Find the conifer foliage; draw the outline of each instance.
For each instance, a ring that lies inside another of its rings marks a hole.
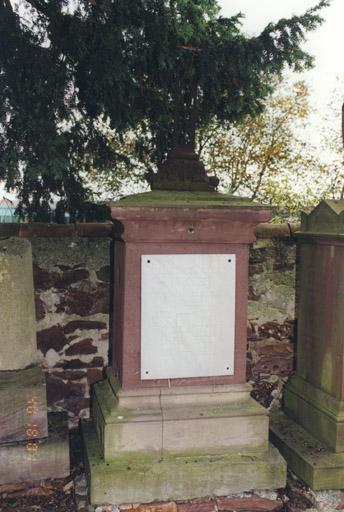
[[[256,115],[262,111],[264,100],[272,90],[274,78],[281,73],[285,64],[298,71],[312,65],[312,58],[300,48],[307,32],[315,29],[321,22],[320,12],[331,0],[321,0],[304,14],[269,24],[258,37],[247,37],[240,30],[241,13],[229,18],[222,17],[216,0],[0,0],[0,180],[18,192],[20,213],[34,220],[48,219],[52,194],[58,197],[57,220],[62,220],[66,210],[73,219],[81,214],[89,193],[83,183],[83,170],[111,168],[115,174],[118,163],[124,163],[127,156],[116,151],[108,136],[109,129],[120,138],[129,131],[138,129],[150,135],[150,160],[155,164],[162,162],[171,143],[175,78],[177,66],[182,66],[190,76],[195,76],[198,84],[198,124],[203,127],[214,120],[224,126],[249,114]],[[137,154],[144,153],[143,142],[138,139],[136,145]]]

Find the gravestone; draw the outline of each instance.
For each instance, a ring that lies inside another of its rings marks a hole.
[[[0,370],[0,484],[55,477],[66,477],[69,473],[69,456],[68,433],[65,419],[60,414],[47,416],[45,376],[42,370],[36,364],[36,328],[33,281],[31,247],[29,241],[17,238],[0,240]]]
[[[35,306],[34,301],[31,248],[28,241],[13,238],[0,241],[0,271],[1,299],[0,318],[1,332],[0,371],[20,370],[35,364],[37,351],[36,342]]]
[[[301,229],[297,234],[300,247],[299,276],[299,293],[296,372],[286,387],[284,398],[284,414],[274,417],[271,426],[271,434],[273,442],[280,450],[293,470],[314,490],[327,489],[342,489],[344,485],[344,304],[344,201],[335,201],[327,200],[320,203],[309,215],[303,214]]]
[[[85,465],[92,503],[148,502],[173,499],[182,500],[211,495],[221,495],[253,489],[273,489],[285,486],[286,466],[281,456],[268,443],[268,412],[250,397],[250,387],[246,382],[246,352],[248,261],[249,244],[255,240],[253,232],[256,225],[270,218],[270,210],[247,200],[208,191],[154,191],[129,197],[112,204],[111,217],[119,224],[121,235],[115,240],[114,259],[114,299],[112,365],[106,369],[106,379],[93,387],[93,423],[83,422]]]

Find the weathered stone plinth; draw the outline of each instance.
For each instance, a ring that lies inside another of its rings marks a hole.
[[[1,296],[0,319],[0,484],[45,478],[64,477],[69,474],[69,452],[67,420],[59,415],[51,417],[48,429],[45,377],[43,372],[36,364],[36,326],[31,249],[30,242],[16,237],[0,241],[0,292]]]
[[[308,431],[299,424],[283,413],[271,415],[270,420],[270,438],[272,442],[279,450],[287,462],[289,467],[314,490],[337,489],[343,489],[344,475],[344,453],[336,453],[329,449]]]
[[[268,445],[268,412],[249,396],[250,386],[246,384],[165,388],[146,388],[123,390],[116,379],[112,368],[107,368],[107,380],[94,385],[93,412],[94,423],[84,423],[83,428],[86,471],[89,481],[91,503],[120,503],[138,501],[145,502],[174,499],[184,500],[202,496],[219,495],[251,489],[279,488],[285,485],[285,464],[277,450]]]
[[[33,436],[41,438],[47,437],[48,432],[45,375],[39,367],[35,366],[24,370],[13,371],[9,372],[0,372],[0,443],[5,443],[24,440],[31,441],[28,431]]]
[[[36,332],[32,266],[31,245],[29,241],[13,237],[5,240],[0,240],[0,291],[1,295],[0,322],[1,329],[0,338],[0,371],[20,370],[36,363]]]
[[[344,453],[344,402],[334,397],[330,394],[296,374],[286,388],[284,396],[284,409],[286,414],[291,418],[297,421],[317,438],[320,442],[325,444],[333,452]]]
[[[249,243],[254,240],[253,230],[257,224],[270,218],[270,210],[247,201],[215,193],[197,192],[153,192],[128,198],[113,205],[112,216],[119,224],[121,239],[115,241],[114,331],[112,368],[107,369],[106,380],[94,386],[93,401],[93,423],[83,425],[85,459],[92,503],[150,502],[155,500],[184,499],[262,488],[275,488],[285,485],[286,468],[284,460],[268,446],[268,417],[265,409],[250,398],[250,388],[246,383],[246,335]]]
[[[275,422],[272,427],[273,441],[281,450],[290,466],[314,489],[343,488],[344,482],[344,314],[344,201],[323,201],[309,216],[303,215],[301,229],[297,235],[300,241],[299,294],[299,309],[297,347],[297,372],[285,389],[284,406],[283,429]],[[295,444],[289,433],[297,430],[303,439],[310,435],[314,437],[311,445],[315,445],[316,461],[312,453],[305,453],[301,443]]]
[[[263,453],[257,454],[236,453],[227,455],[207,456],[172,457],[159,460],[151,460],[131,461],[129,465],[119,461],[111,464],[104,461],[95,428],[92,422],[83,424],[84,448],[84,463],[89,485],[90,499],[91,503],[109,503],[148,502],[171,500],[185,500],[203,496],[221,496],[249,489],[277,489],[285,486],[286,476],[286,470],[285,463],[277,450],[271,447]]]
[[[70,471],[69,452],[69,440],[67,422],[67,416],[63,413],[49,413],[48,418],[48,436],[44,439],[32,438],[25,441],[4,444],[0,444],[0,484],[13,483],[52,478],[63,478],[69,475]]]
[[[94,386],[93,416],[97,429],[105,462],[112,462],[119,460],[126,464],[133,460],[140,460],[148,458],[159,460],[170,456],[217,455],[241,452],[256,454],[266,451],[268,447],[268,418],[267,411],[250,397],[250,386],[246,384],[215,386],[203,386],[164,388],[144,388],[125,390],[121,389],[112,368],[107,368],[107,380]]]

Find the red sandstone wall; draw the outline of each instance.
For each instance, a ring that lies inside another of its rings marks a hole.
[[[0,236],[25,236],[32,242],[37,324],[37,339],[39,363],[46,373],[48,402],[51,409],[68,411],[72,425],[77,423],[79,417],[87,417],[89,413],[89,386],[102,378],[102,370],[109,362],[109,356],[111,333],[109,332],[111,303],[111,237],[113,230],[112,224],[79,224],[73,225],[25,224],[0,224]],[[263,225],[257,228],[257,242],[252,246],[250,256],[250,269],[248,331],[248,379],[253,386],[253,396],[265,406],[274,409],[279,407],[283,386],[293,370],[293,352],[295,313],[295,273],[296,245],[292,235],[296,227],[287,225]]]

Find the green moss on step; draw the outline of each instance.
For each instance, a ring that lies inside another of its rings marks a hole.
[[[218,496],[255,489],[273,489],[284,487],[286,482],[286,466],[284,461],[275,449],[270,446],[269,450],[263,455],[253,456],[249,454],[236,454],[224,456],[182,457],[153,461],[149,460],[129,463],[104,463],[94,427],[92,422],[83,422],[82,427],[83,437],[84,463],[90,491],[90,499],[92,504],[165,501],[172,500],[184,500],[207,496]]]
[[[190,208],[194,207],[211,208],[236,208],[249,207],[254,209],[269,208],[268,206],[253,202],[248,198],[243,198],[231,195],[215,192],[193,191],[173,191],[156,190],[152,191],[128,196],[119,201],[110,204],[109,206],[116,207],[120,207],[135,206],[139,207],[143,206],[162,207],[186,207]]]

